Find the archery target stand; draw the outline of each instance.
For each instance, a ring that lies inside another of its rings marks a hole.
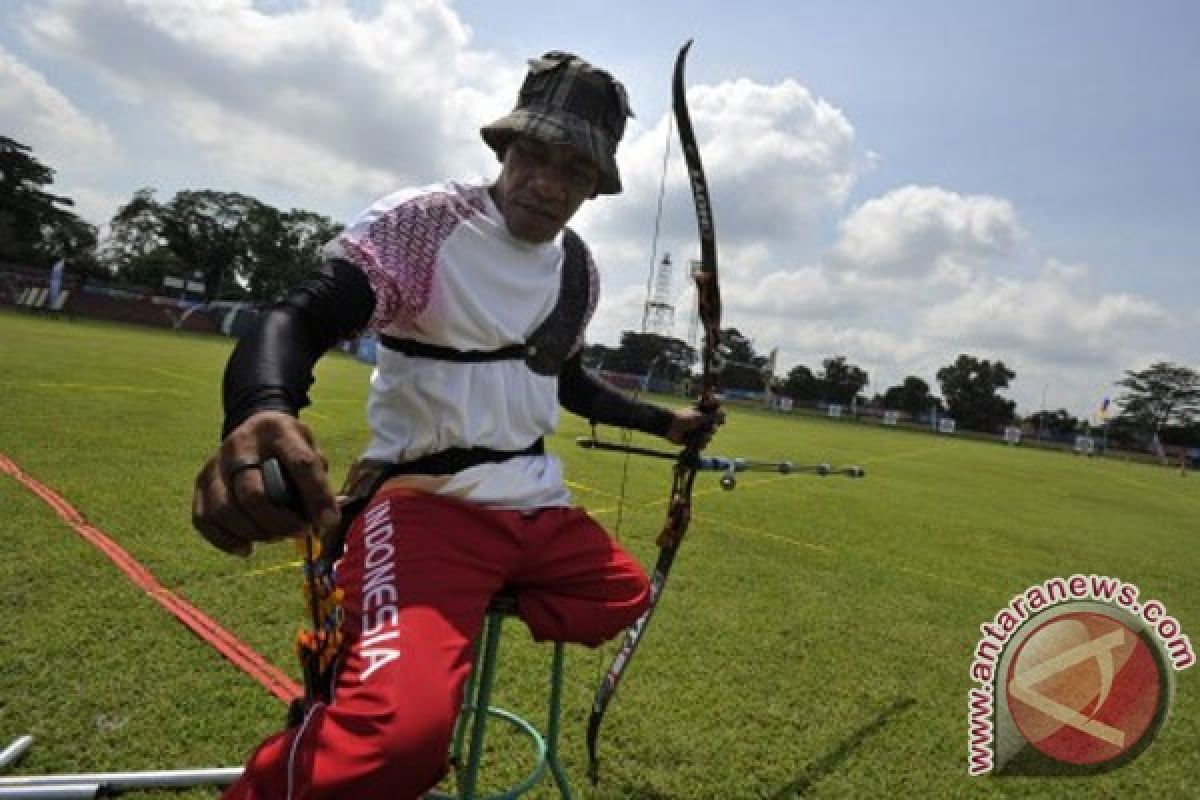
[[[568,780],[558,758],[558,739],[560,728],[564,656],[565,644],[554,642],[551,666],[546,728],[544,734],[528,721],[510,711],[490,705],[498,662],[499,646],[504,619],[516,615],[516,600],[511,594],[503,593],[494,598],[487,611],[483,629],[475,644],[475,662],[465,688],[463,705],[455,726],[450,756],[454,771],[455,793],[433,791],[425,794],[425,800],[515,800],[530,791],[542,781],[548,768],[562,800],[574,800]],[[492,719],[506,723],[528,739],[532,745],[536,763],[520,783],[506,791],[488,794],[478,794],[477,784],[484,753],[484,742],[487,724]]]

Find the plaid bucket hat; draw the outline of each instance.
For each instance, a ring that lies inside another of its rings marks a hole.
[[[624,132],[627,117],[632,116],[624,86],[607,72],[570,53],[553,50],[529,62],[529,70],[519,92],[514,110],[480,130],[483,138],[501,160],[511,141],[522,133],[546,141],[570,144],[593,160],[600,170],[597,194],[616,194],[622,190],[615,154]]]

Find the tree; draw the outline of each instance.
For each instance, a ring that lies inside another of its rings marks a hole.
[[[130,202],[118,210],[111,223],[112,237],[117,243],[132,243],[132,250],[117,249],[115,266],[120,273],[131,269],[130,259],[145,258],[158,248],[166,248],[191,272],[199,272],[205,284],[205,300],[212,300],[245,294],[235,278],[251,273],[246,231],[250,216],[263,205],[255,199],[246,195],[208,190],[187,190],[178,192],[168,203],[158,203],[153,189],[144,189],[137,192]]]
[[[721,386],[728,389],[743,390],[759,392],[766,388],[768,378],[766,374],[769,358],[757,354],[752,341],[735,328],[728,328],[720,330],[720,350],[725,359],[725,365],[721,375]]]
[[[785,380],[777,386],[775,393],[790,397],[798,404],[802,405],[813,406],[820,402],[822,389],[820,381],[807,366],[798,365],[790,370]]]
[[[157,288],[162,286],[165,277],[190,277],[189,266],[180,260],[169,248],[159,247],[148,252],[129,262],[116,276],[123,283],[141,287]]]
[[[906,377],[901,385],[889,387],[883,395],[883,404],[886,409],[906,412],[914,416],[927,412],[932,407],[941,407],[940,399],[931,395],[929,386],[925,381],[918,377],[910,375]]]
[[[641,375],[651,375],[676,384],[690,376],[689,366],[696,362],[696,351],[681,340],[656,334],[624,331],[619,346],[616,351],[608,350],[602,369],[610,371]]]
[[[104,253],[116,272],[124,281],[157,287],[166,276],[191,276],[197,272],[204,279],[206,300],[247,297],[260,302],[272,301],[319,264],[322,246],[340,232],[341,227],[323,215],[301,210],[283,212],[246,195],[208,190],[180,191],[167,203],[158,202],[153,189],[141,189],[114,217]]]
[[[85,272],[94,269],[95,260],[96,232],[94,227],[69,210],[75,203],[70,198],[53,194],[45,190],[53,181],[54,170],[40,162],[29,147],[4,136],[0,136],[0,258],[38,266],[49,266],[61,258],[79,264]]]
[[[1126,377],[1115,384],[1128,390],[1117,400],[1122,409],[1119,419],[1124,423],[1149,434],[1171,425],[1191,427],[1200,413],[1200,374],[1188,367],[1166,362],[1158,362],[1140,371],[1125,371]]]
[[[584,346],[582,354],[583,366],[587,369],[594,369],[601,370],[608,369],[610,364],[614,362],[616,349],[597,343],[589,343]]]
[[[328,218],[313,212],[298,210],[282,213],[270,206],[261,203],[250,209],[244,228],[247,257],[239,261],[241,268],[237,277],[245,283],[252,298],[263,303],[277,298],[319,265],[323,245],[340,233],[342,227]]]
[[[939,370],[937,376],[948,411],[960,427],[983,432],[997,432],[1014,418],[1015,402],[1000,397],[997,392],[1008,387],[1015,374],[1000,361],[993,363],[985,359],[981,360],[966,354],[960,354],[954,363]]]
[[[823,399],[827,402],[848,405],[869,382],[868,374],[859,367],[846,363],[845,356],[836,356],[823,360],[823,372],[820,379],[822,387]]]
[[[1039,436],[1046,435],[1052,438],[1060,438],[1074,433],[1079,430],[1081,420],[1071,415],[1065,408],[1054,411],[1041,410],[1029,416],[1025,422],[1034,427]]]
[[[101,249],[101,256],[115,278],[125,283],[155,288],[160,287],[165,276],[183,277],[189,268],[171,249],[163,231],[162,217],[165,212],[154,196],[154,189],[143,188],[137,191],[129,203],[119,209],[111,221],[109,233]]]

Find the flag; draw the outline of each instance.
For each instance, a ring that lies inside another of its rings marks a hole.
[[[1098,419],[1103,423],[1107,420],[1109,414],[1110,398],[1105,396],[1098,410],[1097,415]]]
[[[50,276],[47,304],[47,308],[53,308],[60,292],[65,268],[65,260],[61,259],[53,265]]]

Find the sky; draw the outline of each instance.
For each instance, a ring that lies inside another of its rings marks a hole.
[[[587,203],[572,223],[588,242],[602,273],[602,299],[588,339],[615,346],[623,330],[640,330],[650,276],[665,253],[675,264],[666,300],[675,308],[672,334],[687,339],[695,300],[685,265],[699,255],[694,212],[670,118],[670,71],[679,46],[695,39],[687,67],[689,105],[713,199],[726,326],[738,328],[763,356],[778,347],[777,374],[839,355],[869,372],[871,395],[916,375],[938,390],[935,373],[962,353],[1003,363],[1017,374],[1006,395],[1026,414],[1044,407],[1091,418],[1125,372],[1166,360],[1200,369],[1200,282],[1194,269],[1200,248],[1200,4],[1186,0],[1013,0],[1003,3],[919,0],[854,3],[841,0],[557,3],[503,0],[0,0],[0,133],[23,143],[57,172],[53,191],[74,198],[77,212],[100,227],[140,188],[153,188],[164,201],[180,190],[206,188],[247,193],[282,209],[310,209],[344,222],[393,189],[451,179],[493,178],[499,167],[477,130],[512,107],[527,59],[552,49],[573,50],[625,82],[635,113],[617,157],[626,191]]]

